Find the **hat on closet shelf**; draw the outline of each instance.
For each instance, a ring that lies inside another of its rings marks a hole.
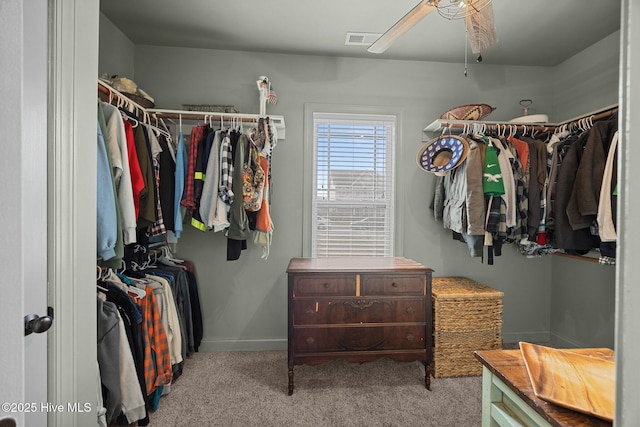
[[[469,150],[469,144],[463,137],[454,135],[443,135],[424,144],[418,152],[416,159],[419,167],[425,171],[433,173],[439,176],[442,176],[459,166],[466,158]]]
[[[113,75],[111,81],[112,87],[136,103],[144,108],[153,108],[155,105],[155,101],[150,95],[140,88],[138,86],[134,81],[125,77],[120,77]]]
[[[495,108],[487,104],[468,104],[455,107],[443,113],[440,118],[442,119],[455,120],[480,120],[490,114]]]
[[[523,115],[510,120],[509,122],[514,123],[548,123],[549,119],[548,115],[544,114],[537,114],[529,115],[529,108],[533,103],[533,101],[529,99],[524,99],[519,102],[523,109]]]

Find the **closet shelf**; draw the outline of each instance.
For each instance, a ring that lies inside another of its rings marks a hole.
[[[269,117],[270,121],[277,131],[277,135],[278,139],[285,139],[286,130],[284,117],[280,115],[267,115],[263,116],[259,114],[233,113],[207,112],[180,110],[173,110],[153,108],[146,108],[140,105],[125,95],[98,79],[98,91],[108,97],[108,102],[112,102],[113,98],[117,98],[119,106],[121,104],[131,112],[136,112],[144,116],[144,120],[149,123],[151,119],[160,119],[167,118],[194,121],[212,120],[219,121],[239,121],[243,123],[257,123],[261,117]]]
[[[566,126],[578,125],[581,120],[587,119],[591,121],[601,120],[614,115],[618,111],[618,106],[614,104],[580,116],[556,123],[528,123],[504,121],[451,120],[447,119],[437,119],[423,129],[423,142],[427,141],[448,129],[461,131],[466,128],[473,130],[475,126],[480,126],[484,125],[488,130],[504,129],[506,133],[512,129],[516,131],[539,132],[545,132],[552,131],[561,126],[568,125]]]
[[[592,257],[590,256],[574,255],[561,252],[557,252],[552,255],[562,257],[569,258],[581,261],[586,261],[594,263],[600,263],[599,258]]]
[[[256,123],[262,116],[258,114],[234,113],[206,112],[181,110],[155,109],[146,109],[146,111],[151,117],[160,119],[167,118],[182,120],[197,121],[209,120],[216,121],[222,121],[237,120],[243,123]],[[285,139],[285,134],[286,130],[284,117],[279,115],[267,115],[273,125],[277,130],[278,139]]]
[[[531,130],[540,132],[544,132],[555,129],[556,124],[517,123],[512,122],[465,120],[435,119],[431,124],[424,128],[423,133],[423,141],[426,141],[449,129],[462,131],[466,127],[472,131],[474,127],[483,126],[492,131],[498,127],[505,127],[505,131],[509,131],[510,127],[522,131],[526,125],[526,130]]]

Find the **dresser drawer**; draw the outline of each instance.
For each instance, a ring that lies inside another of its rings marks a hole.
[[[345,327],[295,327],[294,351],[304,353],[347,351],[395,350],[406,349],[425,349],[425,324],[421,325],[387,326]]]
[[[411,299],[365,298],[352,298],[348,299],[312,300],[307,299],[294,301],[293,325],[334,324],[368,323],[425,322],[425,316],[424,299],[415,298]]]
[[[425,295],[425,291],[426,279],[424,275],[363,275],[361,277],[361,295]]]
[[[294,297],[321,296],[348,296],[356,294],[356,280],[355,275],[310,275],[308,276],[297,276],[294,280]]]

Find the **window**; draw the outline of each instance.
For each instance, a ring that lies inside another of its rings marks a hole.
[[[314,167],[312,183],[312,218],[311,257],[350,256],[392,256],[394,237],[394,151],[396,116],[359,114],[338,114],[313,112],[313,151]]]

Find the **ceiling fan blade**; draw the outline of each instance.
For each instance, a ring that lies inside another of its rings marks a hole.
[[[473,53],[477,54],[497,43],[498,40],[495,27],[493,9],[490,2],[488,5],[477,12],[466,16],[465,21],[469,42]]]
[[[427,15],[435,9],[430,0],[423,0],[390,28],[367,49],[368,52],[377,54],[382,53],[398,38],[415,25]]]

